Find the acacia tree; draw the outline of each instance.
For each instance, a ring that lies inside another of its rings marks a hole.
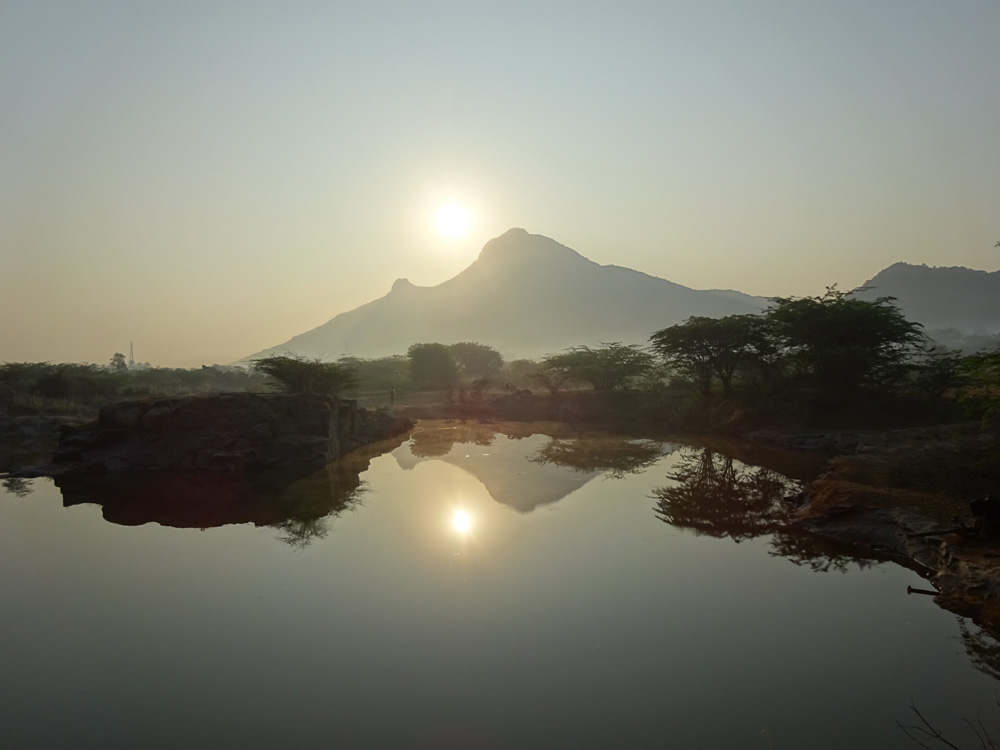
[[[530,375],[531,379],[548,390],[553,397],[566,385],[572,381],[572,373],[570,367],[561,361],[548,361],[552,358],[546,358],[540,363],[535,371]]]
[[[668,366],[676,369],[693,380],[701,393],[709,397],[715,372],[710,318],[696,316],[689,318],[681,324],[674,325],[656,332],[650,337],[651,347],[664,361]]]
[[[358,387],[359,381],[353,369],[342,364],[324,362],[317,358],[312,360],[296,355],[278,355],[252,360],[254,369],[272,377],[283,390],[290,393],[311,393],[334,396],[344,390]]]
[[[407,352],[409,363],[410,378],[417,386],[442,388],[455,385],[460,379],[458,366],[447,345],[439,343],[417,343],[410,346]]]
[[[861,387],[884,387],[897,383],[906,373],[906,359],[921,352],[926,338],[920,331],[921,325],[906,319],[895,304],[894,297],[880,297],[873,301],[860,300],[852,296],[865,288],[844,292],[832,286],[822,296],[798,298],[772,298],[772,305],[765,314],[774,327],[774,333],[801,373],[813,378],[818,385],[835,390],[851,390]]]
[[[656,363],[654,357],[637,345],[626,345],[619,342],[612,342],[593,348],[585,346],[574,347],[563,353],[548,356],[543,361],[543,371],[562,371],[568,379],[588,383],[596,390],[611,390],[623,387],[631,381],[648,375],[655,369]]]
[[[517,359],[506,363],[500,375],[500,379],[510,383],[517,387],[525,387],[532,381],[537,381],[536,374],[541,372],[539,363],[532,360],[522,359]]]
[[[656,332],[650,337],[652,349],[663,358],[664,362],[692,379],[704,396],[709,397],[714,379],[718,378],[726,394],[731,393],[733,377],[739,367],[750,361],[766,363],[773,347],[769,342],[768,331],[760,315],[747,314],[726,316],[718,319],[698,316],[692,317],[681,323]]]
[[[461,375],[471,379],[492,378],[502,369],[504,362],[502,355],[494,347],[474,342],[461,342],[449,345],[447,349],[459,367]]]
[[[354,370],[365,389],[386,391],[400,386],[408,377],[409,362],[404,355],[394,355],[386,357],[368,359],[346,356],[338,359],[338,363]]]

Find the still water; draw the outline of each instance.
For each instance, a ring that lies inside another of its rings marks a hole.
[[[699,446],[564,433],[547,426],[480,426],[424,422],[410,440],[311,477],[249,488],[201,479],[125,487],[109,484],[56,486],[52,481],[8,482],[0,501],[0,748],[58,748],[917,748],[895,725],[915,723],[911,702],[962,746],[979,747],[962,720],[978,715],[997,738],[1000,646],[977,628],[905,589],[927,585],[908,569],[855,556],[779,530],[780,500],[816,467],[790,464],[777,473],[770,458]]]

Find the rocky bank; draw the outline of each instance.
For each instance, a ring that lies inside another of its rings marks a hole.
[[[821,441],[822,447],[844,452],[831,458],[825,472],[807,486],[791,526],[815,534],[875,550],[915,569],[934,586],[936,602],[948,609],[971,618],[994,633],[1000,633],[1000,540],[987,529],[973,531],[976,518],[971,514],[969,502],[1000,491],[1000,470],[996,437],[974,425],[949,425],[936,427],[853,433]],[[768,441],[794,446],[795,436]],[[810,440],[800,447],[810,447]]]
[[[64,428],[51,463],[15,472],[21,476],[98,474],[149,471],[199,471],[237,473],[321,467],[361,446],[407,431],[413,423],[386,411],[359,409],[355,401],[333,399],[311,394],[265,394],[235,393],[123,402],[103,407],[96,421],[80,426]]]

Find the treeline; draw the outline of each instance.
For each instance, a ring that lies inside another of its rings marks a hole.
[[[837,403],[878,399],[929,403],[946,399],[965,406],[969,415],[993,420],[1000,411],[1000,349],[968,355],[932,345],[917,323],[906,320],[889,296],[867,301],[832,287],[823,296],[775,298],[764,312],[718,318],[695,317],[652,333],[646,346],[613,342],[594,347],[578,346],[536,360],[505,360],[497,349],[483,343],[414,343],[405,354],[371,359],[345,357],[332,363],[289,354],[260,358],[246,368],[214,366],[191,369],[154,368],[128,369],[118,353],[107,367],[80,364],[10,363],[0,365],[0,397],[7,406],[25,398],[88,399],[226,391],[279,389],[301,392],[356,394],[414,390],[447,391],[450,396],[479,398],[491,390],[542,389],[554,395],[571,388],[688,394],[705,404],[721,399],[750,400],[810,391],[837,395]]]
[[[237,367],[207,366],[192,369],[147,367],[139,369],[117,368],[112,366],[72,363],[63,364],[12,362],[0,364],[0,405],[12,411],[52,410],[53,402],[73,402],[79,405],[97,404],[122,397],[167,396],[215,392],[240,391],[265,388],[265,374]]]

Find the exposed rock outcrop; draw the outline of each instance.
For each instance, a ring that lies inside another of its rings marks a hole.
[[[974,619],[994,633],[1000,632],[1000,546],[994,528],[975,525],[969,502],[994,493],[1000,487],[993,436],[979,432],[978,425],[947,425],[934,427],[862,433],[856,451],[830,459],[826,473],[807,485],[793,527],[883,553],[919,572],[934,585],[938,604]]]
[[[959,614],[969,616],[995,633],[1000,629],[1000,550],[994,542],[963,539],[948,527],[926,516],[897,507],[876,507],[854,504],[833,504],[820,509],[805,508],[799,519],[793,522],[794,527],[847,543],[861,545],[883,553],[915,570],[932,583],[937,592],[936,599],[940,605]],[[858,499],[859,488],[843,486],[844,499]]]
[[[229,394],[124,402],[103,407],[96,422],[64,431],[50,465],[18,473],[41,475],[93,474],[158,470],[196,470],[235,473],[320,467],[356,448],[410,429],[412,422],[385,412],[360,409],[353,400],[337,400],[309,394]]]

